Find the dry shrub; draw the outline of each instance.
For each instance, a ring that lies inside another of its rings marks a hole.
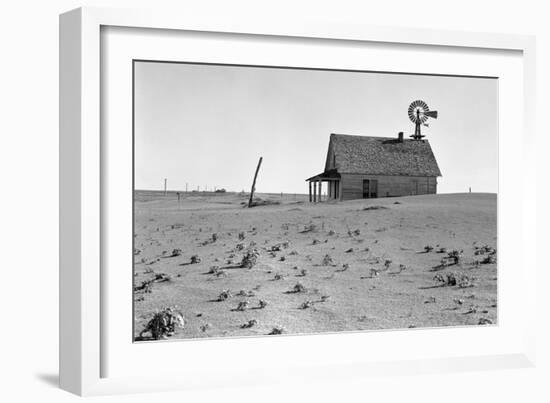
[[[223,290],[219,295],[217,299],[217,301],[221,302],[226,300],[232,297],[230,290]]]
[[[185,323],[183,315],[176,307],[169,307],[162,310],[155,312],[145,327],[140,333],[140,339],[144,333],[150,333],[153,339],[158,340],[172,336],[177,328],[184,328]]]
[[[250,269],[256,265],[259,255],[258,251],[255,249],[249,249],[243,257],[241,262],[240,267]]]
[[[492,254],[490,254],[486,256],[478,263],[483,264],[492,264],[496,263],[496,255]]]
[[[307,309],[313,306],[313,302],[309,300],[308,300],[304,302],[300,305],[299,309]]]
[[[301,293],[306,291],[306,288],[302,284],[298,282],[289,292],[290,293]]]
[[[432,251],[434,249],[433,246],[429,245],[426,245],[424,248],[424,252],[428,253]]]
[[[245,239],[245,233],[244,231],[240,231],[238,234],[238,238],[241,242],[242,241]]]
[[[259,300],[259,309],[264,309],[268,304],[268,302],[264,300]]]
[[[152,291],[152,286],[153,280],[152,279],[146,280],[145,280],[139,285],[133,287],[134,292],[138,291],[142,291],[145,293],[151,293]]]
[[[494,323],[489,319],[485,318],[480,318],[478,324],[479,325],[489,325]]]
[[[244,329],[246,328],[250,328],[256,325],[259,322],[255,319],[251,319],[246,323],[240,326],[240,327]]]
[[[491,247],[487,245],[482,245],[484,246],[476,246],[475,249],[474,253],[475,255],[488,254],[492,255],[496,254],[496,249]]]
[[[239,301],[237,308],[234,309],[237,311],[244,311],[248,308],[249,304],[249,302],[247,301],[241,301],[240,303]]]
[[[153,281],[154,282],[159,282],[157,283],[164,282],[168,282],[172,280],[170,276],[164,273],[156,273],[154,278]]]
[[[172,257],[176,257],[182,255],[182,250],[178,248],[174,249],[173,250],[171,256]]]
[[[190,261],[191,264],[197,264],[201,262],[201,258],[197,255],[192,255]]]
[[[284,333],[284,328],[280,327],[275,327],[267,334],[270,335],[280,335]]]
[[[468,288],[474,286],[474,278],[471,277],[464,273],[447,273],[446,275],[438,274],[434,276],[434,280],[441,283],[446,286],[457,286],[461,288]]]

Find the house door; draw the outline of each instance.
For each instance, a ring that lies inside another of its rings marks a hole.
[[[370,180],[363,180],[363,198],[369,198],[370,194]]]
[[[374,180],[370,179],[372,180],[363,180],[363,198],[377,198],[378,196],[378,180]]]

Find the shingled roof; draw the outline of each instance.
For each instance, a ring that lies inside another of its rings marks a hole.
[[[335,166],[339,173],[355,173],[375,175],[395,175],[418,176],[442,176],[428,140],[414,140],[404,139],[401,143],[396,138],[335,134],[331,134],[325,171],[330,168],[329,157],[331,149],[334,154]]]

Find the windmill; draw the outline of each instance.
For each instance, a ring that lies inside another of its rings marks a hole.
[[[410,119],[415,125],[415,133],[411,137],[415,140],[420,140],[426,136],[421,135],[421,125],[428,126],[426,122],[428,118],[432,118],[437,119],[438,115],[438,111],[430,111],[428,105],[424,101],[420,100],[414,100],[409,106],[408,110],[408,114]]]

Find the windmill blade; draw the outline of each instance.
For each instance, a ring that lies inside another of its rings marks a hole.
[[[426,116],[431,117],[435,119],[437,119],[438,115],[438,112],[436,111],[428,111],[423,114]]]

